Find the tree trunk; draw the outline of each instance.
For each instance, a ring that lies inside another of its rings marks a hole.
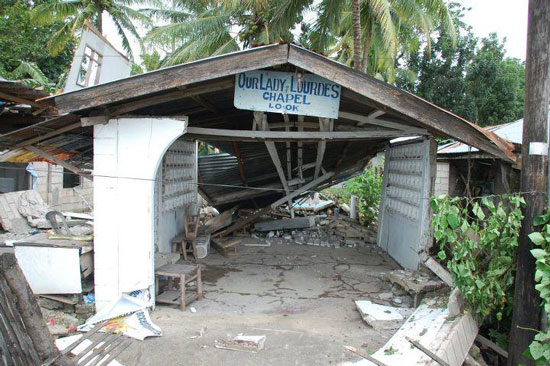
[[[362,69],[364,73],[368,73],[369,61],[368,57],[369,57],[370,46],[371,42],[371,36],[369,31],[365,35],[365,41],[363,50],[362,65]]]
[[[8,253],[0,255],[0,274],[6,281],[17,301],[16,305],[26,329],[40,360],[43,362],[56,354],[52,338],[43,319],[41,310],[35,296],[29,286],[21,270],[18,265],[14,254]]]
[[[534,365],[533,361],[527,360],[522,354],[529,346],[541,324],[540,296],[535,289],[535,260],[529,251],[534,247],[527,235],[538,229],[533,227],[533,218],[544,212],[547,184],[547,169],[548,157],[535,151],[530,147],[530,143],[539,142],[547,142],[547,133],[550,78],[549,72],[550,62],[550,2],[546,0],[529,0],[529,15],[524,115],[522,153],[521,192],[537,192],[524,194],[526,204],[519,241],[512,324],[510,336],[508,366],[515,366],[519,364]]]
[[[352,0],[352,12],[353,34],[353,43],[354,47],[353,52],[353,58],[354,68],[358,70],[362,70],[361,57],[361,32],[360,9],[360,0]]]

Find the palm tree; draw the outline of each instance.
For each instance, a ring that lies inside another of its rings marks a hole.
[[[360,0],[352,0],[352,12],[353,34],[353,56],[354,68],[361,70],[362,68],[361,43],[361,27]]]
[[[364,72],[383,77],[388,80],[393,81],[396,60],[399,55],[406,56],[420,43],[420,38],[424,36],[429,43],[431,33],[439,27],[454,36],[455,32],[452,17],[444,0],[345,0],[341,1],[321,0],[317,7],[318,16],[311,29],[309,37],[311,47],[318,51],[334,56],[339,60],[348,64],[361,53],[359,64]],[[358,24],[361,29],[361,41],[357,42],[358,37],[354,37]],[[355,20],[355,8],[358,4],[360,8],[360,21]]]
[[[150,19],[146,16],[132,7],[140,4],[144,0],[53,0],[55,1],[42,3],[34,8],[32,16],[32,20],[40,24],[50,23],[60,21],[64,23],[63,27],[53,35],[47,45],[49,49],[54,55],[62,49],[72,35],[79,33],[88,21],[101,32],[103,31],[103,17],[106,15],[110,16],[122,41],[122,45],[130,58],[133,58],[132,52],[129,39],[129,34],[139,40],[140,37],[134,23],[137,22],[146,25],[150,25]]]
[[[145,39],[147,44],[152,47],[162,47],[167,54],[164,65],[176,64],[214,55],[218,55],[261,44],[267,44],[282,41],[291,41],[294,37],[291,30],[302,21],[302,14],[311,4],[313,0],[247,0],[243,1],[231,0],[173,0],[171,7],[141,10],[143,13],[167,24],[152,29]]]

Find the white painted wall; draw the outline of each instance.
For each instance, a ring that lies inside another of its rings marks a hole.
[[[100,309],[123,293],[141,289],[152,289],[154,281],[154,199],[155,179],[162,157],[169,146],[180,136],[185,133],[187,121],[164,118],[123,118],[110,120],[107,125],[94,125],[94,190],[95,232],[94,249],[96,310]]]
[[[75,53],[63,93],[83,89],[83,87],[77,84],[77,80],[80,66],[84,57],[84,51],[87,44],[88,46],[103,56],[99,80],[99,84],[121,79],[130,76],[131,69],[131,65],[127,58],[114,48],[97,30],[93,30],[86,27],[82,34],[80,43]]]
[[[435,180],[434,196],[438,196],[449,193],[449,180],[450,166],[449,162],[439,161],[437,163],[436,182]]]

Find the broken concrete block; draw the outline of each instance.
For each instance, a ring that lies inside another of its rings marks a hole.
[[[398,284],[402,287],[408,292],[412,294],[418,294],[439,289],[445,285],[442,281],[433,279],[428,276],[416,271],[404,270],[395,270],[388,273],[386,277],[390,282]]]
[[[403,320],[403,317],[400,312],[396,308],[388,306],[375,304],[367,300],[354,301],[362,317],[368,325],[375,329],[391,329],[398,328],[401,324]]]
[[[287,219],[273,220],[256,223],[254,227],[255,231],[269,231],[289,229],[308,228],[312,228],[315,224],[315,216],[309,216],[307,217],[303,217],[291,219]]]
[[[63,308],[64,304],[57,301],[52,300],[40,297],[39,297],[38,301],[40,306],[41,307],[45,309],[52,310],[58,310]]]
[[[232,338],[233,339],[215,340],[215,346],[216,348],[232,350],[241,351],[251,352],[255,353],[264,348],[266,337],[265,335],[257,336],[238,335]]]
[[[79,304],[75,305],[75,313],[78,314],[94,314],[95,312],[95,304],[93,303],[89,304]]]

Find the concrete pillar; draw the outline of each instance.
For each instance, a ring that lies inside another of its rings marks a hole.
[[[154,179],[161,160],[165,152],[172,143],[186,131],[187,121],[164,118],[122,118],[110,120],[106,125],[94,125],[94,212],[95,220],[94,258],[96,309],[100,309],[123,293],[143,289],[152,289],[154,281]]]

